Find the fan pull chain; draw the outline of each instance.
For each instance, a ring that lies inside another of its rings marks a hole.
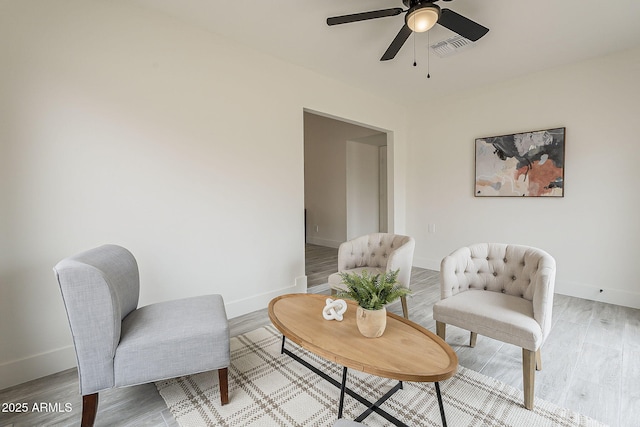
[[[428,41],[427,52],[427,78],[430,79],[430,75],[429,71],[430,67],[430,37],[429,35],[430,31],[428,31],[427,34]]]
[[[416,57],[416,43],[415,38],[416,40],[415,32],[412,33],[413,43],[413,51],[414,59],[413,66],[415,67],[417,66]]]

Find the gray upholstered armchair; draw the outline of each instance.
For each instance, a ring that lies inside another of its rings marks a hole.
[[[207,295],[153,304],[138,308],[139,288],[139,275],[136,260],[128,250],[114,245],[104,245],[60,261],[54,268],[61,290],[69,321],[77,357],[80,392],[83,397],[82,426],[93,426],[98,406],[98,392],[111,388],[134,385],[212,370],[218,370],[221,400],[222,405],[228,402],[228,367],[230,362],[229,329],[223,300],[220,295]]]
[[[385,233],[374,233],[356,238],[343,243],[339,246],[338,257],[338,272],[329,276],[328,281],[333,294],[346,288],[339,273],[361,273],[365,270],[372,274],[377,274],[392,271],[399,269],[398,283],[409,290],[415,243],[414,239],[408,236]],[[408,319],[409,315],[406,297],[402,297],[401,300],[404,317]]]
[[[535,370],[541,370],[540,350],[551,329],[551,324],[556,266],[555,259],[543,250],[527,246],[490,243],[482,243],[458,249],[442,260],[440,273],[441,283],[441,300],[433,306],[433,317],[436,322],[437,334],[444,339],[447,324],[453,325],[471,331],[470,346],[474,348],[478,334],[521,347],[523,356],[524,403],[526,408],[534,409],[534,392]]]

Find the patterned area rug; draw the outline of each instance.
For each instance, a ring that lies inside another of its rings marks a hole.
[[[280,355],[281,335],[275,328],[268,326],[231,339],[231,366],[229,370],[229,392],[230,404],[220,406],[218,381],[214,371],[159,382],[155,385],[181,427],[220,426],[331,426],[337,419],[339,389],[286,355]],[[451,379],[440,382],[448,426],[602,426],[599,422],[537,398],[534,411],[527,411],[522,404],[522,391],[460,366],[458,373]],[[430,383],[418,383],[404,382],[404,388],[383,404],[382,408],[410,426],[441,426],[441,420],[434,385]],[[395,381],[361,373],[350,368],[348,379],[348,386],[370,401],[375,401],[397,383]],[[320,358],[287,341],[287,348],[304,358],[332,377],[341,380],[342,367]],[[353,398],[346,396],[343,417],[353,419],[367,409]],[[374,413],[363,422],[368,426],[387,426],[388,421]]]

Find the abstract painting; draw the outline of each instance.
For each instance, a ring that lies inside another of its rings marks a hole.
[[[505,197],[564,197],[564,162],[565,128],[560,128],[475,139],[475,197],[481,197],[500,196]]]

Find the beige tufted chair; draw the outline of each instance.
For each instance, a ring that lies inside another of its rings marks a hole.
[[[372,274],[378,274],[399,269],[398,278],[399,285],[410,289],[411,270],[415,245],[414,239],[408,236],[385,233],[375,233],[358,237],[343,243],[339,246],[338,257],[338,272],[329,276],[328,281],[333,294],[346,288],[339,273],[361,273],[365,270]],[[406,297],[402,297],[401,300],[404,317],[408,319],[409,315]]]
[[[458,249],[442,260],[440,273],[441,287],[441,300],[434,305],[433,312],[437,334],[445,340],[446,323],[471,331],[470,346],[474,348],[478,333],[522,348],[523,362],[524,404],[527,409],[533,409],[535,370],[541,370],[540,350],[551,328],[551,323],[556,265],[554,258],[542,250],[527,246],[490,243],[482,243]]]

